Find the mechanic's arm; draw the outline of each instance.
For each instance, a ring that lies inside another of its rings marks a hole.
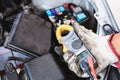
[[[111,40],[111,43],[118,54],[120,57],[120,33],[118,33],[114,35]]]

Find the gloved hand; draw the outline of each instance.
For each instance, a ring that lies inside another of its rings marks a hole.
[[[72,71],[79,77],[83,77],[83,73],[80,69],[80,67],[78,63],[78,59],[76,55],[74,55],[71,51],[67,51],[63,56],[64,59],[67,64],[68,62],[68,68]],[[87,76],[89,75],[85,74],[84,73],[85,77],[89,77]]]
[[[119,60],[119,56],[115,50],[114,48],[113,50],[112,44],[110,42],[112,36],[108,35],[110,36],[100,36],[92,32],[91,30],[87,30],[84,26],[80,26],[77,22],[73,22],[73,26],[80,39],[81,39],[84,44],[96,59],[98,64],[98,68],[97,66],[96,71],[98,73],[105,69],[109,64],[116,62]],[[81,71],[80,70],[78,62],[78,60],[77,56],[73,55],[72,53],[68,51],[68,52],[63,55],[65,56],[63,56],[65,61],[67,62],[70,69],[71,70],[75,72],[77,76],[78,75],[80,77],[86,77],[88,76]]]

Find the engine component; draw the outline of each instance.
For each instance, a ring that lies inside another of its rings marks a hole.
[[[65,78],[60,69],[54,60],[53,56],[49,53],[41,57],[39,57],[27,63],[25,63],[24,68],[25,66],[25,71],[28,78],[28,79],[33,80],[38,80],[42,79],[47,80],[64,80]]]
[[[50,20],[53,24],[55,28],[61,25],[62,24],[69,24],[67,25],[71,24],[69,23],[71,19],[74,20],[74,19],[78,21],[80,23],[85,23],[88,19],[89,17],[87,13],[85,13],[85,12],[82,8],[78,7],[74,6],[76,5],[64,3],[63,5],[50,9],[46,10],[45,12]]]
[[[113,34],[117,33],[117,31],[113,29],[113,27],[111,25],[107,24],[103,26],[103,29],[106,35]]]
[[[51,24],[40,17],[36,15],[32,14],[27,14],[22,13],[18,14],[18,15],[14,23],[11,31],[9,36],[7,38],[5,44],[6,47],[10,49],[18,51],[18,52],[27,53],[26,55],[39,56],[47,52],[49,52],[50,47],[51,43],[51,26],[52,28]]]
[[[7,63],[5,67],[6,77],[7,75],[7,80],[19,80],[18,77],[18,75],[15,68],[14,67],[12,63]]]

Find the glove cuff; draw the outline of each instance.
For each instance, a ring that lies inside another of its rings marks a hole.
[[[110,47],[112,51],[118,59],[119,61],[120,59],[120,57],[111,43],[111,40],[114,35],[115,34],[111,34],[109,37],[108,41],[109,47]]]

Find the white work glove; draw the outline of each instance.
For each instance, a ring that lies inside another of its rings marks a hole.
[[[108,43],[108,40],[110,36],[111,35],[107,36],[100,36],[94,33],[90,30],[87,30],[84,26],[80,26],[77,22],[74,22],[73,25],[74,28],[79,37],[82,41],[86,47],[92,54],[96,59],[98,64],[98,67],[95,69],[97,73],[101,72],[103,70],[110,64],[118,61],[118,58],[114,52],[113,52]],[[74,72],[76,72],[74,73],[80,77],[86,77],[88,76],[81,71],[80,70],[77,58],[78,57],[74,55],[70,52],[68,52],[63,55],[64,59],[68,64],[69,69]]]

